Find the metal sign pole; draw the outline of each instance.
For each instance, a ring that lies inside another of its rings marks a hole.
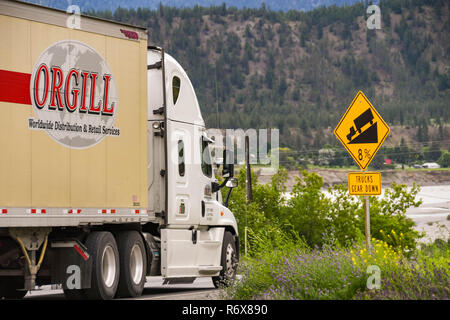
[[[364,203],[365,222],[365,226],[366,246],[366,250],[369,251],[371,247],[370,238],[370,215],[369,200],[369,196],[365,195],[363,205]],[[362,173],[365,175],[366,173],[364,169]]]
[[[365,224],[366,244],[366,250],[369,251],[371,247],[370,238],[370,219],[369,200],[369,196],[364,196],[364,202],[365,220]]]

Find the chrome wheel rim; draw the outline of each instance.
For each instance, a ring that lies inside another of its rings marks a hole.
[[[104,249],[102,257],[102,276],[104,283],[106,287],[112,287],[115,281],[116,277],[116,263],[115,254],[113,248],[109,245]]]
[[[235,258],[235,251],[232,246],[231,244],[228,244],[226,251],[226,263],[225,278],[227,279],[231,279],[234,277],[235,271],[235,265],[236,267]]]
[[[136,284],[140,284],[144,270],[144,265],[141,248],[138,244],[135,244],[132,249],[131,251],[130,262],[130,267],[131,277],[132,281]]]

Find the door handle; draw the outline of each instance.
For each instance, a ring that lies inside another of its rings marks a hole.
[[[197,243],[197,231],[194,226],[192,226],[188,229],[192,231],[192,239],[191,239],[194,245],[195,244]]]
[[[193,244],[196,244],[197,242],[197,231],[198,230],[194,229],[192,231],[192,240]]]
[[[205,202],[202,200],[201,206],[202,205],[201,211],[202,217],[205,217]]]

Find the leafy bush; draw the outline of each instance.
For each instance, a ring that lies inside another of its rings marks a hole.
[[[248,245],[251,255],[253,246],[261,246],[259,235],[265,233],[283,234],[283,236],[294,241],[301,239],[308,245],[312,247],[317,246],[321,247],[327,244],[335,244],[346,247],[364,239],[364,214],[362,197],[350,196],[345,185],[338,185],[328,189],[328,195],[322,190],[323,184],[322,178],[314,173],[302,172],[302,178],[298,178],[287,200],[286,191],[287,172],[283,169],[273,176],[270,184],[264,185],[258,184],[256,177],[252,173],[253,202],[248,205],[246,197],[246,174],[244,168],[239,173],[240,186],[233,191],[230,201],[230,208],[235,214],[238,221],[240,236],[244,235],[244,228],[246,224],[250,235]],[[418,239],[423,235],[414,230],[414,222],[405,215],[407,208],[420,205],[420,201],[415,200],[419,187],[415,185],[409,190],[405,185],[394,184],[385,191],[384,197],[370,197],[371,234],[375,238],[386,242],[396,248],[408,253],[416,248]],[[276,247],[276,236],[265,238],[265,245]]]
[[[349,196],[346,186],[340,185],[329,188],[328,194],[322,191],[322,178],[315,174],[304,171],[294,186],[289,199],[286,195],[287,172],[282,168],[267,186],[258,184],[256,177],[252,176],[253,190],[253,203],[247,204],[245,192],[245,170],[239,171],[240,185],[234,192],[229,207],[235,212],[242,237],[246,220],[248,228],[248,255],[243,256],[239,269],[241,277],[224,290],[224,298],[233,299],[445,299],[449,296],[450,284],[450,254],[449,247],[450,241],[438,241],[432,245],[417,248],[417,241],[422,235],[413,229],[414,222],[405,215],[407,208],[421,204],[415,199],[420,187],[414,185],[410,190],[404,185],[393,184],[382,197],[370,197],[370,209],[372,233],[372,248],[367,252],[364,242],[364,215],[362,197]],[[381,288],[376,290],[367,289],[368,274],[367,267],[377,265],[381,272]]]
[[[330,205],[330,201],[325,196],[321,189],[323,185],[323,179],[319,176],[315,174],[309,174],[303,170],[304,179],[296,178],[297,182],[292,189],[292,198],[287,201],[287,206],[283,207],[281,211],[281,219],[286,223],[291,223],[300,236],[311,246],[323,244],[323,237],[329,225],[328,216],[328,209]]]
[[[438,160],[438,163],[443,167],[448,168],[446,167],[450,167],[450,153],[449,151],[444,151]]]
[[[384,198],[371,197],[369,201],[370,205],[371,233],[373,237],[384,241],[396,248],[409,252],[417,247],[417,242],[424,234],[414,230],[415,222],[406,216],[406,210],[410,207],[417,207],[423,202],[420,200],[415,200],[417,194],[420,190],[419,186],[415,185],[408,191],[406,185],[397,184],[393,183],[391,187],[385,191]]]

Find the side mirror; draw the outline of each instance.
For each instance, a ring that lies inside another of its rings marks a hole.
[[[222,175],[224,178],[233,177],[234,175],[234,166],[233,159],[230,153],[226,150],[224,150],[223,153],[223,166]]]
[[[225,178],[231,177],[230,178],[234,176],[234,164],[225,164],[223,165],[222,176]]]
[[[234,188],[238,186],[238,179],[236,178],[231,178],[227,181],[226,186],[226,187],[230,188]]]

